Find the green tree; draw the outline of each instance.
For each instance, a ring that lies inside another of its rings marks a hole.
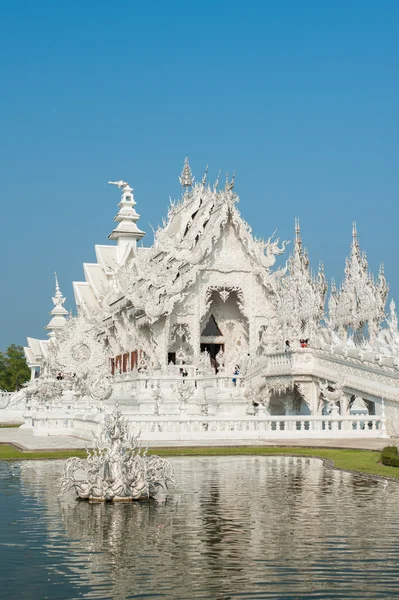
[[[24,383],[30,379],[30,370],[26,362],[24,354],[23,347],[12,344],[7,349],[5,353],[0,352],[0,389],[8,391],[15,391],[20,389]]]

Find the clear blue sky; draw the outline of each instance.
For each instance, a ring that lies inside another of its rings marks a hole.
[[[83,279],[82,263],[94,261],[94,243],[106,243],[117,210],[118,192],[106,185],[109,179],[126,179],[135,189],[141,228],[148,232],[144,243],[151,244],[151,229],[166,215],[168,198],[180,195],[179,176],[186,153],[198,178],[209,162],[211,177],[236,169],[236,188],[241,198],[240,210],[258,236],[268,237],[277,227],[282,238],[292,239],[295,216],[300,216],[304,241],[314,268],[322,258],[328,277],[341,278],[350,243],[352,221],[357,220],[361,246],[366,249],[372,271],[383,260],[393,296],[399,301],[398,245],[399,35],[399,3],[395,1],[216,1],[125,1],[69,2],[10,0],[2,3],[0,30],[0,154],[1,242],[0,349],[11,343],[24,344],[26,336],[44,337],[54,288],[53,271],[57,270],[68,308],[75,309],[71,281]]]

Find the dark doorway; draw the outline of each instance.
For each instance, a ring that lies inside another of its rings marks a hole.
[[[201,334],[201,336],[210,337],[219,337],[223,335],[218,326],[214,316],[211,314],[209,319],[206,325]]]

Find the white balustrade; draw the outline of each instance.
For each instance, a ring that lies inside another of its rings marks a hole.
[[[210,416],[202,417],[195,416],[173,417],[158,417],[131,418],[132,429],[141,431],[142,440],[151,440],[234,439],[296,439],[319,438],[379,437],[381,433],[381,418],[376,416],[359,417],[301,416],[285,416],[247,417],[243,418]]]

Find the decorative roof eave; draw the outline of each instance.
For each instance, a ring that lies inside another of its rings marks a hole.
[[[282,248],[278,247],[278,239],[271,243],[271,238],[266,242],[254,242],[249,227],[232,204],[225,204],[208,223],[206,232],[199,242],[194,250],[180,249],[172,246],[165,251],[158,263],[151,263],[158,266],[159,272],[149,273],[146,278],[137,278],[134,285],[129,272],[124,271],[124,276],[131,280],[130,285],[120,281],[121,287],[132,302],[134,306],[144,311],[150,323],[170,314],[177,303],[182,300],[187,290],[195,281],[207,257],[211,254],[215,244],[222,233],[230,218],[243,245],[244,250],[258,267],[262,282],[269,291],[275,291],[275,281],[279,275],[270,274],[270,267],[275,261],[275,255],[283,252],[286,242],[284,242]],[[130,287],[130,294],[126,289]]]

